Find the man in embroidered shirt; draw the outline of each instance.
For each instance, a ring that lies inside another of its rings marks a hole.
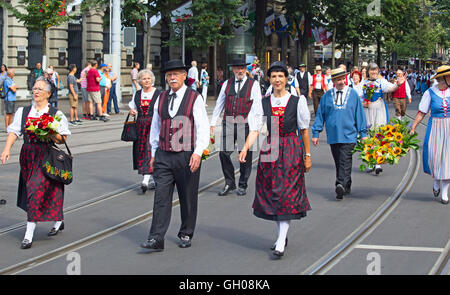
[[[312,128],[312,142],[316,147],[319,143],[319,134],[323,129],[324,124],[326,125],[327,141],[330,145],[336,168],[336,199],[342,200],[344,194],[350,194],[351,188],[352,151],[356,143],[358,132],[364,140],[367,136],[367,124],[362,104],[357,92],[353,89],[345,85],[346,77],[347,73],[343,69],[339,68],[332,71],[332,78],[335,88],[330,89],[322,98],[319,105],[314,124]]]

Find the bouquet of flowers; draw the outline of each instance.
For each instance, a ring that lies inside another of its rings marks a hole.
[[[369,81],[371,82],[362,85],[363,90],[365,95],[364,101],[367,106],[370,103],[374,93],[378,91],[379,87],[378,84],[374,83],[374,81]]]
[[[59,116],[52,116],[47,113],[45,113],[37,119],[28,119],[26,123],[26,129],[32,137],[37,137],[39,141],[44,142],[51,142],[51,136],[58,134],[57,130],[59,126],[61,119]]]
[[[215,149],[215,137],[213,134],[210,138],[210,141],[208,146],[203,152],[202,156],[202,160],[206,160]]]
[[[417,134],[411,135],[408,126],[410,122],[405,119],[401,120],[397,119],[391,119],[387,125],[371,128],[368,133],[368,139],[358,141],[352,153],[360,152],[359,158],[363,163],[360,167],[360,171],[366,171],[366,164],[369,169],[373,169],[376,164],[398,164],[400,158],[405,156],[408,152],[410,148],[417,150],[419,149],[418,143]]]

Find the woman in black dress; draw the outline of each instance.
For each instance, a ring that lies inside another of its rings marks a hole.
[[[267,119],[268,136],[261,148],[256,179],[256,189],[253,207],[255,216],[268,220],[276,221],[278,230],[278,237],[272,249],[275,256],[279,257],[283,256],[285,247],[287,243],[287,234],[291,220],[305,217],[307,211],[311,209],[306,193],[304,176],[304,172],[308,172],[311,166],[310,151],[310,144],[308,131],[310,118],[310,114],[307,105],[306,99],[303,95],[299,97],[292,95],[286,91],[285,86],[288,79],[288,72],[284,64],[280,62],[274,62],[268,71],[268,76],[274,91],[270,97],[263,98],[262,102],[264,115]],[[239,161],[244,163],[247,152],[256,140],[259,132],[251,131],[243,150],[239,155]],[[300,131],[300,137],[297,131],[298,127]]]
[[[32,89],[33,97],[34,102],[32,106],[22,107],[16,111],[13,122],[8,128],[8,135],[4,149],[1,155],[1,161],[3,166],[9,159],[11,149],[17,138],[23,135],[24,142],[20,154],[20,172],[17,205],[27,213],[27,227],[24,239],[21,245],[21,249],[27,249],[31,247],[34,233],[37,222],[45,222],[56,221],[48,236],[55,236],[59,231],[64,229],[63,217],[64,183],[51,180],[44,175],[41,168],[45,152],[51,145],[50,143],[42,142],[32,133],[26,130],[26,126],[30,124],[30,120],[37,119],[41,116],[46,113],[59,116],[62,120],[58,123],[57,132],[51,139],[56,143],[61,144],[66,137],[71,134],[68,128],[68,124],[67,119],[61,111],[49,106],[48,100],[51,94],[51,85],[43,77],[37,79]]]
[[[133,166],[134,170],[138,170],[138,173],[144,176],[141,186],[142,192],[144,193],[149,189],[155,189],[155,184],[152,176],[153,172],[150,166],[151,154],[151,146],[149,140],[152,119],[153,115],[154,105],[161,92],[153,86],[155,79],[154,73],[147,69],[145,69],[138,73],[138,82],[142,88],[138,90],[129,104],[130,114],[137,117],[136,122],[136,126],[138,139],[133,144]]]

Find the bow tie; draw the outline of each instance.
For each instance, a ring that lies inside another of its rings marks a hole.
[[[176,93],[173,93],[169,95],[170,111],[172,111],[173,110],[174,102],[177,96]]]

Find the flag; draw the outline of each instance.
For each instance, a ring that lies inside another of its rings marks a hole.
[[[291,37],[294,41],[298,40],[299,36],[298,35],[299,31],[298,33],[298,26],[296,21],[294,19],[294,21],[290,23],[290,27],[289,32]]]
[[[301,20],[299,24],[299,29],[302,35],[304,33],[305,29],[305,18],[303,14]]]

